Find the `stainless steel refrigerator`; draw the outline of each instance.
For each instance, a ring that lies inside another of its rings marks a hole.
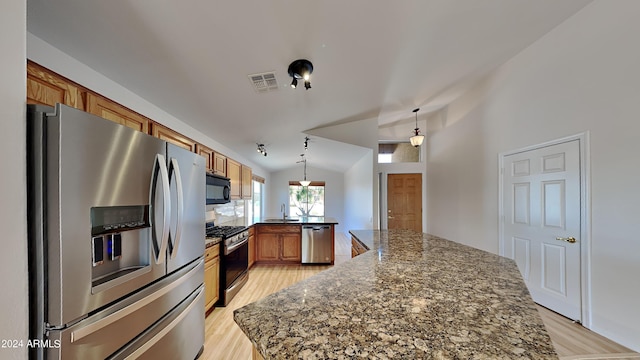
[[[204,342],[204,295],[205,167],[204,158],[174,145],[129,128],[58,103],[54,108],[29,104],[27,111],[30,304],[30,339],[34,345],[30,351],[30,358],[59,359],[196,359],[202,351]]]

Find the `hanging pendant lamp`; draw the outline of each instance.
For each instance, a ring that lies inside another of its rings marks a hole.
[[[414,130],[414,134],[410,139],[411,144],[415,147],[418,147],[423,143],[425,135],[420,135],[420,129],[418,128],[417,121],[417,112],[421,109],[417,108],[412,111],[416,114],[415,116],[416,122],[416,126]]]
[[[304,176],[303,180],[299,181],[300,185],[304,187],[308,187],[310,185],[311,181],[308,181],[306,177],[306,158],[304,158],[304,154],[301,154],[301,160],[297,162],[302,162],[304,167]]]

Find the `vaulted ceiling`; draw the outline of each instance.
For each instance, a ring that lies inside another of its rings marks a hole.
[[[305,131],[331,124],[369,119],[383,125],[414,118],[411,110],[421,106],[421,116],[445,106],[468,88],[480,77],[508,60],[587,4],[588,0],[348,0],[247,0],[243,1],[197,0],[170,1],[166,0],[28,0],[27,31],[113,80],[177,118],[270,171],[294,166],[301,152]],[[343,170],[364,154],[362,150],[313,136],[308,156],[310,166],[327,167]],[[287,73],[288,64],[299,58],[309,59],[314,65],[310,90],[290,88],[291,79]],[[278,89],[262,93],[254,89],[247,75],[275,71]],[[256,152],[256,142],[267,144],[268,157],[264,157]],[[407,139],[413,127],[407,126]]]

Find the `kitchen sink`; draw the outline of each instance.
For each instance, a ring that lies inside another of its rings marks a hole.
[[[262,221],[265,222],[277,223],[281,222],[298,222],[299,220],[299,218],[288,218],[284,219],[280,218],[269,218],[271,219],[266,219]]]

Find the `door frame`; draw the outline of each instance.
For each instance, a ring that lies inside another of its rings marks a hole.
[[[399,171],[382,171],[378,172],[378,212],[380,229],[384,230],[388,230],[387,212],[388,208],[387,199],[388,175],[403,174],[421,174],[421,185],[422,189],[421,210],[422,232],[427,234],[426,213],[426,173],[417,171]]]
[[[498,153],[498,163],[499,185],[498,199],[499,219],[498,223],[499,243],[499,255],[505,256],[504,251],[505,242],[504,235],[504,227],[505,219],[503,202],[504,196],[504,163],[505,157],[511,155],[577,140],[579,145],[580,167],[580,246],[581,265],[580,268],[581,290],[581,309],[582,325],[587,328],[591,328],[592,317],[591,306],[591,214],[590,183],[590,134],[588,130],[577,134],[513,150]]]

